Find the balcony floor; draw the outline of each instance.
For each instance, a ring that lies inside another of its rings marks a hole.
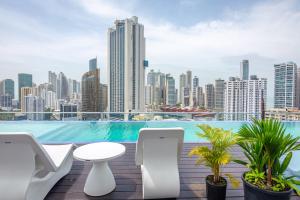
[[[98,197],[91,197],[84,194],[83,191],[84,184],[91,167],[91,163],[78,161],[74,160],[72,168],[69,174],[60,180],[53,188],[47,196],[45,200],[86,200],[93,199],[91,200],[100,199],[142,199],[142,179],[140,169],[135,166],[135,143],[125,143],[126,148],[126,153],[121,157],[115,159],[109,162],[111,168],[115,177],[117,186],[114,191],[104,196]],[[179,199],[206,199],[205,182],[205,177],[209,174],[211,174],[209,168],[202,166],[195,166],[195,157],[191,158],[187,156],[188,151],[194,146],[200,144],[185,143],[179,167],[181,184],[181,190]],[[248,169],[238,164],[233,163],[223,168],[223,173],[230,173],[240,179],[242,173]],[[237,200],[244,199],[243,194],[243,187],[241,183],[239,188],[235,189],[234,190],[230,184],[227,187],[227,199]],[[244,157],[239,147],[233,147],[232,152],[235,157],[242,158]],[[300,199],[298,196],[293,195],[291,199]]]

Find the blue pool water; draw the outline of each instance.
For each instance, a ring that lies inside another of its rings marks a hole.
[[[185,130],[185,134],[184,138],[185,142],[204,142],[195,135],[195,133],[200,130],[195,126],[198,124],[208,124],[216,127],[220,127],[226,129],[231,129],[236,132],[244,122],[234,121],[158,121],[136,122],[118,122],[108,121],[100,122],[78,121],[6,121],[4,122],[0,122],[0,132],[12,132],[19,131],[32,133],[41,143],[65,143],[69,142],[78,143],[82,143],[102,141],[127,142],[134,142],[137,140],[139,129],[149,127],[155,128],[168,127],[181,127]],[[300,136],[300,122],[284,122],[288,132],[296,136]]]

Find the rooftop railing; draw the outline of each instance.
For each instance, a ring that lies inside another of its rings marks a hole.
[[[170,121],[174,121],[178,120],[183,121],[248,121],[253,118],[257,118],[259,119],[265,116],[265,118],[273,118],[285,121],[300,121],[300,112],[274,111],[266,111],[262,117],[262,113],[236,113],[214,112],[0,112],[0,120],[11,121],[21,120],[46,121],[111,121],[154,121],[152,120],[161,121],[166,120]]]
[[[260,118],[262,117],[261,113],[235,113],[213,112],[0,112],[0,120],[11,121],[22,120],[45,121],[43,120],[52,121],[82,121],[86,120],[91,121],[154,121],[152,120],[161,121],[165,120],[170,121],[174,121],[178,120],[183,121],[226,121],[226,120],[233,121],[246,121],[252,118]],[[267,117],[272,115],[267,113]]]

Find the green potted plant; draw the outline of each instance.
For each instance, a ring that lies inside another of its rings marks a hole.
[[[242,148],[244,153],[248,160],[248,161],[235,160],[236,162],[247,166],[251,170],[244,173],[242,177],[244,189],[245,200],[255,199],[260,200],[274,200],[278,199],[282,200],[289,199],[293,188],[300,195],[299,191],[296,186],[300,182],[295,180],[293,176],[285,178],[284,173],[288,166],[292,157],[293,151],[300,150],[300,144],[296,142],[300,139],[300,137],[294,137],[290,134],[286,134],[286,130],[283,124],[277,120],[269,119],[263,120],[253,119],[251,123],[244,124],[240,129],[238,134],[239,138],[238,144]]]
[[[211,146],[199,146],[195,147],[189,152],[189,156],[198,156],[196,163],[197,165],[202,164],[210,168],[213,174],[206,177],[206,188],[207,196],[208,200],[221,200],[226,198],[226,194],[227,182],[225,178],[221,176],[221,166],[228,164],[232,160],[232,156],[229,151],[232,146],[237,143],[237,136],[229,130],[225,130],[221,128],[214,128],[208,125],[197,125],[202,131],[201,133],[197,133],[198,136],[207,140],[211,143]],[[228,177],[233,186],[234,187],[238,187],[239,183],[231,174],[223,174]]]

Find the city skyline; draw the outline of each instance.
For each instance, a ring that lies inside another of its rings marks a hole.
[[[0,65],[1,70],[0,79],[11,78],[15,80],[17,73],[21,72],[33,74],[33,81],[38,84],[47,79],[47,71],[52,70],[57,72],[62,71],[67,76],[79,81],[86,68],[86,62],[89,58],[97,56],[100,62],[99,67],[102,72],[100,79],[107,83],[106,58],[106,30],[115,19],[127,18],[136,15],[145,26],[145,36],[147,40],[147,58],[151,69],[160,69],[166,72],[172,72],[172,76],[177,78],[183,71],[190,70],[199,77],[199,84],[213,83],[216,78],[225,79],[234,72],[238,75],[239,62],[243,59],[249,59],[251,68],[250,74],[259,74],[259,76],[268,78],[268,86],[269,90],[268,95],[268,103],[273,105],[273,64],[291,61],[299,63],[299,55],[297,50],[300,44],[297,34],[300,21],[299,16],[299,2],[294,0],[282,1],[242,1],[229,1],[225,4],[217,0],[214,8],[209,7],[210,2],[183,0],[163,2],[171,13],[176,14],[176,18],[165,14],[156,3],[145,2],[142,6],[140,2],[131,1],[125,5],[120,1],[67,1],[63,3],[56,1],[48,1],[41,3],[29,0],[25,3],[32,6],[24,6],[19,2],[3,1],[0,6],[1,13],[6,16],[0,21],[2,39]],[[159,14],[160,19],[154,18]],[[27,28],[34,26],[34,30]],[[219,73],[217,78],[215,72]],[[66,14],[62,10],[67,10]],[[49,12],[41,12],[45,10]]]

